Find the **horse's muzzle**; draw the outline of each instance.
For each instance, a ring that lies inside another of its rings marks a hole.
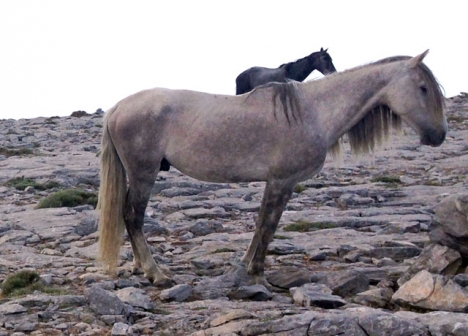
[[[429,145],[427,146],[437,147],[441,145],[444,141],[446,137],[447,130],[439,131],[432,130],[427,132],[426,132],[422,135],[420,140],[423,145]]]
[[[331,74],[336,72],[336,69],[333,67],[330,68],[325,70],[324,69],[324,74],[327,75]]]

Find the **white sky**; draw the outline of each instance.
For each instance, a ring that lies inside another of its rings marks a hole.
[[[66,116],[77,110],[84,110],[91,113],[100,108],[106,110],[123,98],[135,92],[152,87],[182,88],[214,93],[235,94],[235,79],[240,72],[254,65],[272,67],[301,58],[324,47],[328,49],[338,71],[394,55],[415,55],[430,49],[425,61],[443,86],[448,98],[468,89],[467,2],[463,0],[448,1],[418,0],[364,1],[328,0],[324,1],[298,0],[175,1],[33,0],[0,0],[0,119],[13,118],[30,118],[42,116]],[[308,79],[321,77],[315,70]]]

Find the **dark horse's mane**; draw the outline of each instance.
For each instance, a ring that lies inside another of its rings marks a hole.
[[[402,121],[400,117],[396,114],[386,105],[381,104],[371,107],[363,118],[346,133],[348,137],[352,152],[355,154],[369,154],[374,152],[376,146],[380,145],[388,138],[391,133],[392,129],[401,130]],[[294,81],[289,81],[285,83],[272,82],[258,87],[251,91],[247,98],[258,90],[272,88],[273,92],[272,97],[273,110],[276,118],[277,101],[279,101],[283,112],[289,124],[291,124],[291,117],[296,122],[302,121],[301,113],[302,109],[299,96],[300,92],[297,88],[302,83]],[[444,96],[442,92],[442,88],[431,71],[424,63],[420,62],[417,67],[424,80],[426,86],[429,108],[434,109],[436,113],[442,113],[445,102]],[[413,57],[407,56],[393,56],[368,64],[345,71],[355,71],[356,69],[411,59]],[[341,138],[330,149],[331,154],[338,156],[341,151]]]
[[[290,66],[305,60],[308,59],[312,58],[317,55],[320,54],[321,54],[328,58],[326,59],[329,60],[331,63],[331,58],[329,54],[327,52],[328,49],[324,50],[323,49],[320,51],[314,52],[309,55],[306,56],[298,59],[297,60],[281,64],[278,68],[286,68],[286,69]]]
[[[278,68],[287,68],[292,65],[307,59],[311,57],[313,55],[311,54],[301,58],[294,61],[289,62],[281,64]]]

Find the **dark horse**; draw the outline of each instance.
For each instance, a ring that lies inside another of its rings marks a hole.
[[[326,75],[336,71],[331,58],[326,49],[321,48],[321,50],[313,53],[305,57],[290,63],[283,64],[277,68],[253,67],[250,68],[241,73],[236,79],[236,94],[239,95],[251,91],[256,87],[271,82],[286,82],[288,79],[303,82],[313,70],[317,70]]]

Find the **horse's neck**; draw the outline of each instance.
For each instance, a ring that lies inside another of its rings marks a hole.
[[[305,80],[310,73],[315,69],[314,65],[308,60],[308,56],[290,64],[288,67],[287,74],[286,74],[288,78],[301,82]]]
[[[370,109],[386,102],[381,101],[382,97],[382,90],[390,81],[394,72],[392,66],[387,65],[379,67],[364,67],[360,69],[334,74],[326,77],[318,81],[312,81],[308,82],[303,86],[307,96],[311,101],[311,113],[314,119],[312,121],[318,128],[324,132],[329,146],[334,143],[360,121]]]

